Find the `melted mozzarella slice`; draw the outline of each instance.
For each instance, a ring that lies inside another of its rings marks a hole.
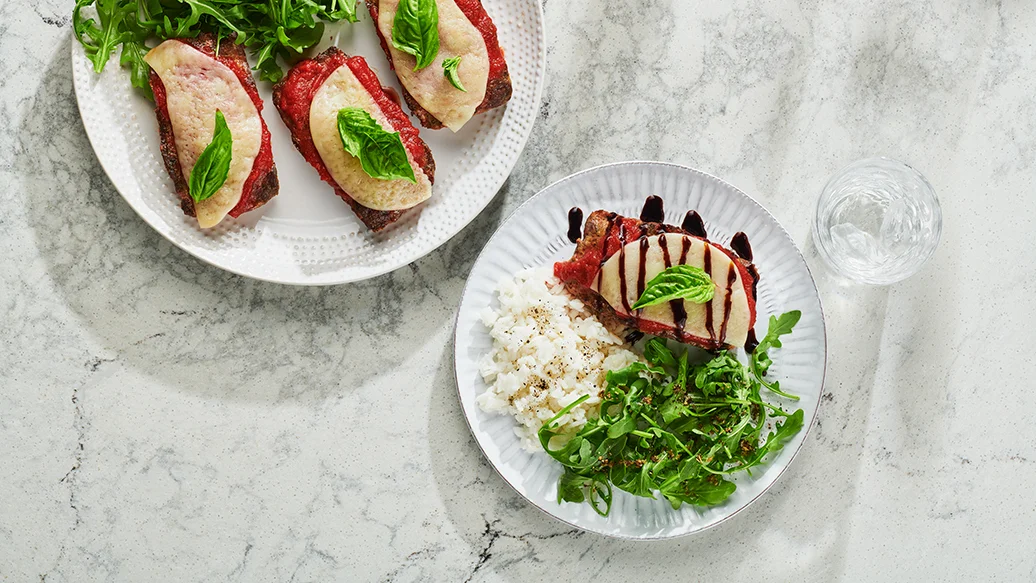
[[[488,51],[482,34],[469,20],[453,0],[436,0],[439,18],[438,28],[440,47],[434,62],[419,71],[414,71],[416,60],[414,56],[396,49],[392,44],[392,26],[400,0],[379,0],[379,16],[377,25],[388,46],[396,73],[401,83],[420,105],[455,133],[474,115],[476,108],[484,101],[489,75],[489,62]],[[458,73],[462,85],[468,92],[460,91],[451,85],[444,75],[443,60],[461,56]]]
[[[333,72],[316,92],[310,107],[310,125],[313,141],[328,171],[341,188],[362,205],[375,210],[401,210],[410,208],[428,199],[431,195],[431,182],[407,149],[407,156],[417,180],[416,184],[403,179],[383,180],[371,177],[362,168],[360,161],[344,149],[337,125],[338,112],[344,108],[360,108],[368,112],[385,131],[393,131],[393,126],[361,83],[346,64]]]
[[[682,264],[705,268],[705,254],[709,253],[711,277],[715,286],[713,301],[700,305],[689,301],[683,302],[687,317],[682,331],[703,338],[714,338],[734,346],[743,346],[747,337],[751,315],[746,290],[739,271],[733,261],[723,252],[699,239],[675,233],[647,237],[646,250],[642,253],[640,240],[626,244],[621,253],[616,253],[606,261],[593,287],[618,313],[627,315],[631,312],[625,308],[635,304],[643,290],[638,287],[642,268],[644,286],[668,266]],[[679,328],[670,302],[666,302],[641,309],[636,317]],[[711,311],[712,334],[708,328],[707,311]],[[625,289],[626,303],[622,301],[623,285]],[[670,258],[667,264],[665,250]]]
[[[231,164],[226,182],[212,197],[195,204],[196,216],[200,227],[207,228],[218,224],[240,201],[244,187],[262,143],[262,123],[259,113],[250,97],[233,71],[219,61],[184,43],[174,40],[167,40],[150,51],[144,58],[161,79],[167,93],[167,104],[179,161],[184,178],[189,181],[190,174],[199,156],[212,140],[217,109],[223,113],[233,140]]]

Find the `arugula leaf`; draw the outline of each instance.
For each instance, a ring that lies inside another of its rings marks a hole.
[[[223,186],[227,179],[232,157],[232,136],[221,111],[217,110],[215,114],[214,134],[211,142],[200,155],[191,171],[189,181],[189,194],[196,204],[211,197]]]
[[[438,31],[438,12],[435,0],[400,0],[393,20],[392,35],[392,44],[396,49],[414,56],[416,60],[415,71],[428,66],[433,62],[438,53],[440,45]]]
[[[96,0],[77,0],[73,12],[72,21],[74,33],[81,43],[96,73],[102,72],[111,55],[119,45],[129,41],[138,41],[142,43],[143,38],[138,38],[133,31],[123,24],[128,18],[135,19],[136,2],[132,0],[98,0],[95,7],[100,23],[95,22],[92,18],[87,18],[82,15],[82,9],[94,4]]]
[[[787,417],[783,423],[777,423],[775,430],[768,435],[765,442],[759,446],[754,457],[746,461],[739,469],[747,469],[755,466],[761,464],[766,456],[771,453],[775,453],[783,449],[784,443],[800,431],[803,425],[804,414],[802,409],[798,409],[792,414]]]
[[[644,291],[632,308],[639,309],[677,299],[685,299],[695,303],[705,303],[713,298],[715,291],[715,285],[709,276],[703,269],[688,265],[677,265],[665,269],[649,281]]]
[[[793,310],[776,317],[771,315],[768,324],[768,331],[750,356],[750,370],[757,380],[770,391],[783,397],[793,400],[799,400],[797,396],[781,391],[778,381],[768,381],[764,378],[767,373],[772,362],[768,354],[768,349],[783,347],[779,337],[790,333],[801,317],[801,311]]]
[[[636,429],[637,425],[636,419],[630,416],[625,416],[619,421],[610,425],[607,431],[607,436],[613,439],[631,432]]]
[[[191,33],[198,23],[203,15],[211,16],[217,22],[231,31],[240,35],[245,34],[243,30],[234,25],[230,20],[225,17],[223,11],[211,0],[177,0],[189,8],[189,14],[180,18],[176,19],[177,24],[176,29],[173,35],[177,37],[193,36]]]
[[[323,19],[333,22],[342,20],[346,20],[352,23],[358,22],[356,10],[357,0],[330,0],[323,5],[317,14]]]
[[[444,75],[454,87],[463,92],[468,92],[462,85],[459,77],[458,70],[461,60],[461,56],[450,58],[443,60]]]
[[[391,133],[383,129],[368,112],[360,108],[343,108],[338,115],[338,129],[345,150],[359,159],[363,170],[371,177],[384,180],[402,179],[416,184],[416,178],[398,132]]]
[[[635,362],[624,368],[607,372],[606,375],[606,384],[614,386],[621,386],[630,385],[637,380],[641,378],[641,373],[666,374],[663,369],[649,366],[641,362]]]
[[[677,362],[672,352],[661,338],[655,337],[646,343],[644,351],[645,358],[654,366],[665,366],[673,368],[677,368]]]
[[[151,68],[144,59],[148,50],[142,41],[132,40],[126,40],[122,46],[122,53],[120,59],[120,65],[130,69],[131,81],[132,86],[137,88],[143,92],[148,99],[154,100],[153,94],[149,80]]]
[[[585,491],[593,484],[593,478],[585,477],[570,471],[566,471],[559,480],[558,487],[558,502],[564,501],[573,502],[583,502],[586,498]]]

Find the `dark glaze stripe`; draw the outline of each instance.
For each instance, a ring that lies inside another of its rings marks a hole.
[[[727,326],[732,306],[732,295],[733,285],[737,278],[737,271],[735,267],[734,262],[730,262],[728,269],[727,282],[723,310],[723,319],[721,324],[719,340],[721,342],[725,341]]]
[[[568,212],[568,222],[569,226],[567,235],[570,242],[577,243],[582,236],[583,211],[578,207],[572,207]]]
[[[714,345],[716,340],[713,323],[713,301],[711,298],[705,305],[705,309],[706,329],[709,334],[710,340]],[[712,278],[711,259],[711,251],[709,243],[705,240],[704,244],[703,269],[710,278]]]
[[[680,227],[686,232],[694,236],[705,240],[707,236],[702,217],[694,210],[690,210],[686,214]]]
[[[619,233],[619,257],[618,264],[620,287],[620,294],[621,300],[625,313],[630,314],[632,310],[627,297],[627,282],[625,260],[625,224],[620,224]]]
[[[686,324],[687,314],[683,299],[670,300],[670,307],[673,314],[673,318],[676,329],[677,340],[682,341]],[[666,235],[659,236],[659,244],[663,251],[664,267],[667,269],[672,267],[671,257],[669,252]],[[683,256],[686,252],[689,247],[689,240],[685,237],[681,238],[683,246]]]
[[[759,274],[757,269],[754,264],[750,264],[747,268],[748,273],[752,276],[752,296],[753,300],[758,300],[757,290],[759,278]]]
[[[646,257],[649,246],[649,239],[645,237],[643,231],[639,240],[639,260],[637,286],[637,292],[636,297],[638,301],[645,291],[646,267]]]

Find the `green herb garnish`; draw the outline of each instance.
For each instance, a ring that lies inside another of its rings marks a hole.
[[[416,178],[401,140],[399,132],[391,133],[383,129],[366,110],[358,108],[344,108],[338,112],[338,129],[345,150],[359,159],[363,170],[371,177],[384,180],[404,179],[416,184]]]
[[[454,87],[463,92],[468,92],[462,85],[458,73],[458,68],[461,61],[461,56],[450,58],[443,60],[444,75]]]
[[[203,32],[215,33],[220,38],[236,34],[236,42],[252,49],[261,79],[274,82],[284,76],[276,57],[288,59],[315,45],[323,35],[324,23],[345,20],[356,23],[356,0],[189,0],[77,0],[72,19],[74,33],[83,46],[96,72],[100,73],[116,48],[122,46],[121,66],[130,67],[132,84],[152,99],[148,81],[149,67],[143,59],[148,50],[145,41],[153,37],[162,40],[185,37],[194,37]],[[83,15],[82,10],[90,5],[96,9],[98,21]]]
[[[768,349],[783,347],[779,337],[790,333],[801,317],[801,311],[795,310],[783,314],[779,317],[771,316],[768,325],[768,331],[750,356],[750,365],[753,375],[770,391],[783,397],[798,401],[798,396],[791,395],[782,391],[778,381],[768,381],[764,378],[772,362],[768,355]]]
[[[393,20],[392,35],[392,44],[396,49],[414,56],[416,60],[415,71],[428,66],[433,62],[439,51],[438,16],[437,6],[435,0],[400,0]]]
[[[697,303],[705,303],[713,298],[715,291],[715,286],[709,275],[701,268],[688,265],[677,265],[665,269],[649,281],[644,291],[632,308],[638,309],[662,303],[676,299],[684,299]]]
[[[777,384],[764,382],[755,365],[747,367],[726,351],[703,363],[690,363],[687,351],[676,356],[663,340],[654,338],[645,347],[646,363],[635,363],[623,369],[608,372],[598,419],[592,419],[572,437],[557,432],[556,421],[588,398],[584,396],[561,411],[539,429],[539,440],[545,451],[566,468],[558,483],[558,502],[587,502],[603,517],[610,513],[613,486],[639,496],[653,498],[660,493],[675,509],[686,503],[699,506],[722,504],[737,488],[726,476],[760,465],[802,429],[804,413],[799,409],[791,413],[762,399],[761,388]],[[792,312],[772,319],[767,348],[781,346],[777,337],[788,332],[800,313]],[[764,433],[768,421],[774,421],[772,431]]]
[[[221,111],[217,110],[215,114],[215,121],[213,137],[210,143],[199,156],[190,174],[189,181],[189,193],[196,204],[211,197],[223,186],[227,179],[232,157],[232,136]]]

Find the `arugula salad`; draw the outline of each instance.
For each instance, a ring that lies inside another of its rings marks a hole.
[[[763,390],[793,401],[798,398],[781,390],[778,381],[765,378],[772,362],[767,351],[783,346],[779,337],[790,333],[802,314],[795,310],[769,319],[769,330],[750,357],[747,366],[727,351],[700,362],[687,351],[673,352],[664,340],[653,338],[645,344],[644,361],[608,372],[598,418],[591,419],[565,443],[555,422],[588,398],[586,394],[560,411],[539,429],[538,438],[544,450],[566,468],[558,483],[558,502],[588,502],[599,515],[608,516],[612,504],[613,486],[637,496],[656,498],[656,492],[678,509],[684,503],[702,506],[719,505],[737,489],[728,476],[757,467],[803,427],[803,410],[788,411],[763,399]]]
[[[149,67],[143,58],[149,49],[145,43],[150,37],[162,40],[197,36],[200,32],[212,32],[225,40],[236,34],[234,41],[251,49],[255,58],[255,68],[262,80],[273,82],[280,80],[284,73],[276,57],[288,59],[317,44],[323,35],[325,24],[342,21],[357,22],[356,0],[77,0],[72,17],[73,30],[98,74],[103,70],[115,50],[121,46],[120,64],[130,70],[131,84],[153,99],[148,81]],[[93,7],[98,15],[96,21],[82,12],[86,7]]]

